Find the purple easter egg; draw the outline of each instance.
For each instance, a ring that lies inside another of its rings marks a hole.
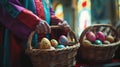
[[[68,41],[69,42],[67,37],[65,35],[61,35],[59,38],[59,43],[63,45],[68,45]]]
[[[101,40],[103,43],[105,39],[105,36],[103,32],[100,31],[96,33],[96,39]]]
[[[86,33],[86,37],[89,41],[94,42],[96,39],[96,37],[94,33],[90,31]]]

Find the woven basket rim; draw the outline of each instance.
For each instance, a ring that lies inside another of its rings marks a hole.
[[[82,46],[87,47],[97,47],[95,48],[100,47],[112,47],[120,45],[120,41],[118,41],[113,43],[107,44],[102,44],[102,46],[98,45],[92,45],[86,46],[82,45]]]
[[[34,51],[46,52],[50,52],[57,51],[55,52],[59,51],[70,50],[70,49],[79,48],[80,46],[78,42],[77,44],[76,44],[72,46],[67,47],[60,49],[52,49],[54,50],[50,49],[36,49],[34,48],[29,50],[29,51],[33,50]]]

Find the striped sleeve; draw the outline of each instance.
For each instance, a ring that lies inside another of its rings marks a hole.
[[[12,17],[19,20],[19,21],[23,23],[28,27],[33,30],[34,29],[35,29],[37,24],[39,23],[40,19],[40,18],[36,16],[38,15],[36,15],[31,11],[23,7],[20,3],[21,2],[17,2],[17,0],[14,0],[14,2],[10,0],[0,0],[0,5],[1,3],[4,8],[9,14],[10,16],[11,14],[11,18]]]

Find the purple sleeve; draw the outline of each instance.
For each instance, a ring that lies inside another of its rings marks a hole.
[[[20,7],[23,5],[21,5],[19,0],[1,0],[0,3],[3,8],[13,17],[16,18],[17,15],[24,9],[26,8]]]
[[[55,13],[52,9],[51,7],[50,9],[50,15],[55,15]]]
[[[29,34],[31,31],[29,28],[22,23],[16,19],[10,16],[9,13],[4,10],[2,6],[0,6],[0,12],[1,10],[0,15],[0,23],[7,28],[17,36],[21,38],[22,39],[27,39],[29,35]]]

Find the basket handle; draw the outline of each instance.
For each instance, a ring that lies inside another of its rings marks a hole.
[[[27,47],[28,50],[31,50],[32,48],[31,43],[32,45],[32,38],[36,31],[32,31],[29,36],[28,38]],[[74,37],[75,44],[78,43],[77,39],[73,31],[70,30],[69,32],[70,36],[70,38],[72,41]],[[57,26],[50,26],[51,29],[63,29],[61,27]]]
[[[83,39],[87,31],[88,31],[94,27],[102,27],[100,26],[109,27],[112,31],[113,29],[113,31],[115,34],[116,35],[115,38],[117,38],[118,34],[114,27],[112,25],[108,24],[93,24],[95,25],[88,26],[81,34],[79,41],[81,44],[82,46]]]

